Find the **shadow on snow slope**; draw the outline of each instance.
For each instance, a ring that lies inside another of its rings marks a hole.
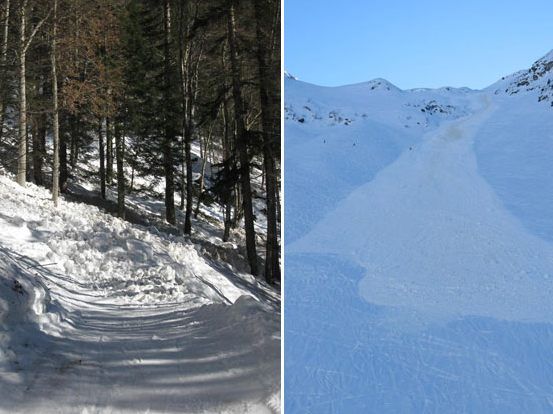
[[[287,412],[320,413],[441,413],[544,413],[553,411],[553,324],[512,322],[480,317],[462,317],[443,323],[427,324],[421,315],[411,309],[371,305],[358,295],[358,282],[364,277],[364,269],[340,257],[326,254],[289,254],[286,258],[288,281],[286,288],[302,293],[286,296],[285,385],[285,408]]]

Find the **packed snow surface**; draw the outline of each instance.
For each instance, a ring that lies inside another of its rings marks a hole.
[[[25,188],[17,186],[9,175],[0,176],[0,413],[138,413],[142,412],[193,413],[268,413],[280,411],[280,332],[279,299],[273,290],[249,277],[203,257],[201,251],[181,237],[160,232],[154,227],[134,226],[88,205],[61,200],[59,208],[53,208],[49,192],[29,184]]]
[[[443,413],[553,413],[553,300],[553,132],[552,85],[553,52],[536,62],[531,69],[512,75],[481,91],[447,88],[402,91],[383,79],[337,88],[323,88],[291,79],[285,79],[286,297],[285,349],[286,407],[290,412]]]

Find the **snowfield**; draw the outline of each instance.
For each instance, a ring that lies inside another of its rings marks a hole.
[[[0,182],[0,413],[130,413],[149,412],[172,413],[280,413],[280,298],[274,290],[227,265],[213,262],[203,256],[202,249],[181,237],[161,232],[156,228],[132,225],[89,205],[61,200],[59,208],[54,209],[48,191],[29,184],[24,188],[17,186],[9,174],[1,173]]]
[[[322,88],[289,78],[285,79],[286,241],[285,408],[292,412],[321,413],[553,413],[553,174],[553,50],[527,70],[507,77],[481,91],[455,88],[400,90],[383,79],[339,88]]]

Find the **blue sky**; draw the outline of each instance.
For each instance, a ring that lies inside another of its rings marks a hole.
[[[507,74],[529,67],[531,63],[553,48],[553,0],[518,1],[508,0],[373,0],[286,0],[284,4],[285,12],[285,68],[301,79],[315,84],[333,86],[362,82],[378,77],[385,78],[401,88],[453,86],[485,87]]]

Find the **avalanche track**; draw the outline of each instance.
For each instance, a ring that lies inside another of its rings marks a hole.
[[[356,97],[356,113],[377,103],[382,113],[392,114],[384,122],[391,130],[387,145],[398,149],[396,157],[376,166],[361,143],[352,151],[352,138],[375,142],[374,123],[384,121],[368,111],[368,119],[351,116],[352,126],[320,125],[325,116],[306,118],[297,125],[295,114],[287,121],[287,181],[292,183],[296,177],[309,185],[297,190],[291,183],[285,201],[304,210],[313,205],[312,194],[325,213],[316,219],[304,213],[296,220],[293,208],[288,210],[286,225],[306,229],[285,246],[286,272],[285,374],[286,408],[292,412],[321,413],[553,413],[553,259],[551,198],[548,190],[553,183],[550,171],[553,118],[549,103],[541,104],[533,92],[510,96],[501,94],[507,79],[499,86],[467,93],[463,110],[413,134],[404,120],[414,117],[413,104],[423,92],[439,103],[443,90],[369,92],[364,84],[355,89],[366,101],[361,103],[350,87],[323,89],[287,79],[288,107],[298,109],[308,101],[309,108],[347,101],[347,95]],[[329,185],[326,176],[339,177],[343,169],[354,173],[353,184]],[[330,150],[338,156],[326,159],[321,172],[304,173]],[[364,173],[365,182],[355,182]],[[324,199],[317,194],[331,194]]]
[[[479,176],[473,145],[475,131],[492,111],[486,94],[480,97],[483,106],[473,115],[446,123],[423,138],[422,143],[405,152],[397,161],[379,173],[373,181],[355,190],[303,238],[289,247],[289,253],[328,253],[350,258],[366,269],[366,275],[360,283],[360,292],[370,303],[405,307],[442,318],[448,313],[466,315],[472,314],[507,319],[517,319],[553,322],[553,277],[553,256],[550,245],[527,232],[502,205],[492,188]],[[338,226],[341,232],[328,231]],[[529,269],[529,258],[534,262]]]
[[[193,245],[182,238],[157,232],[155,228],[133,226],[87,205],[62,201],[58,209],[53,208],[47,191],[33,186],[18,188],[8,176],[0,176],[0,349],[0,413],[107,413],[172,412],[210,413],[275,412],[280,410],[280,359],[279,298],[272,290],[250,278],[202,258]]]

